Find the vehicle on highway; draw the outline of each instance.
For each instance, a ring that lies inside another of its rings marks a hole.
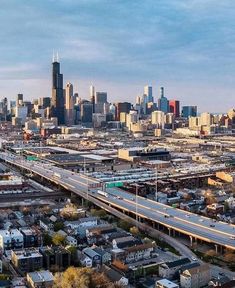
[[[190,258],[194,261],[196,261],[198,260],[194,257]]]
[[[230,236],[230,239],[235,240],[235,236]]]
[[[61,175],[59,173],[55,172],[54,173],[54,177],[59,178],[61,178]]]
[[[108,193],[104,191],[100,190],[98,190],[97,193],[98,194],[105,197],[108,197]]]

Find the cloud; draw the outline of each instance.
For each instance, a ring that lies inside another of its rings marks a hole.
[[[111,100],[116,100],[123,95],[134,101],[136,94],[142,93],[142,85],[149,82],[170,86],[171,97],[178,97],[184,100],[195,101],[203,107],[206,98],[219,103],[223,87],[227,87],[224,106],[232,105],[232,100],[234,88],[233,81],[235,70],[231,60],[235,58],[235,25],[234,20],[235,12],[235,2],[231,0],[148,0],[144,1],[140,0],[133,1],[119,0],[114,1],[106,0],[50,0],[46,1],[28,0],[2,0],[0,14],[0,36],[2,40],[0,48],[0,79],[15,79],[24,80],[26,84],[15,82],[14,86],[18,85],[26,90],[26,94],[37,96],[50,93],[50,63],[53,49],[58,50],[60,54],[62,71],[66,80],[73,80],[80,83],[81,94],[87,95],[86,83],[92,82],[111,92]],[[19,88],[2,85],[0,92],[11,97]],[[206,104],[207,109],[211,109],[211,105]],[[213,93],[211,93],[209,86],[213,87]],[[184,87],[194,87],[188,89]]]

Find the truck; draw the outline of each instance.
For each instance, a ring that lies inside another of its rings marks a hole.
[[[108,193],[101,190],[98,190],[97,193],[98,194],[105,197],[108,197]]]
[[[61,175],[58,173],[56,172],[55,171],[53,176],[57,178],[61,178]]]

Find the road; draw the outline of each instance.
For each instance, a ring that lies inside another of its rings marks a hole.
[[[136,197],[129,193],[118,188],[111,188],[107,189],[108,197],[105,197],[99,194],[98,190],[102,188],[88,188],[88,186],[101,184],[96,179],[88,178],[84,175],[73,172],[47,164],[38,162],[33,163],[17,156],[4,154],[3,157],[6,161],[24,168],[33,172],[64,187],[69,190],[74,192],[83,197],[89,197],[91,201],[95,198],[101,201],[124,211],[130,211],[137,214],[142,218],[146,218],[163,225],[169,228],[205,241],[210,243],[214,243],[231,249],[235,250],[235,225],[228,224],[223,222],[214,222],[209,218],[201,216],[178,209],[173,208],[155,201],[144,198],[140,196]]]

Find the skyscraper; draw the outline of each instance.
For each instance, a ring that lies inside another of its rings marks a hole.
[[[66,85],[65,92],[65,122],[67,126],[73,125],[74,123],[74,103],[73,90],[73,86],[69,81]]]
[[[196,115],[197,117],[197,106],[183,106],[182,109],[182,117],[187,118],[191,116],[195,117]]]
[[[147,84],[144,88],[144,95],[146,96],[145,99],[146,103],[148,103],[153,102],[152,87],[153,86],[149,86]]]
[[[169,111],[169,103],[168,99],[164,96],[164,87],[161,87],[160,90],[160,97],[158,101],[158,109],[163,112],[166,113],[170,112]]]
[[[108,103],[107,102],[107,93],[105,92],[96,92],[95,97],[95,113],[100,113],[104,114],[104,104]]]
[[[52,90],[51,109],[51,116],[53,117],[57,117],[58,121],[58,125],[65,124],[64,109],[64,101],[63,82],[63,74],[60,73],[60,64],[58,58],[58,53],[56,58],[53,55],[52,70]]]
[[[180,102],[177,100],[170,100],[169,103],[170,112],[173,113],[176,118],[180,117]]]
[[[92,84],[90,87],[89,93],[90,91],[90,100],[93,105],[93,112],[95,112],[95,88]]]

